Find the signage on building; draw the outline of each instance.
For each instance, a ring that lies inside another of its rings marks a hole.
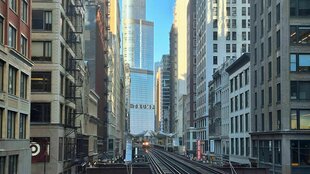
[[[130,104],[130,108],[135,109],[148,109],[152,110],[155,109],[155,105],[149,104]]]
[[[199,138],[197,141],[197,160],[201,160],[201,141]]]
[[[214,153],[214,140],[210,140],[210,152],[213,153]]]
[[[50,151],[49,153],[50,142],[50,138],[48,137],[31,137],[30,147],[32,155],[32,163],[45,162],[49,162],[49,157]]]

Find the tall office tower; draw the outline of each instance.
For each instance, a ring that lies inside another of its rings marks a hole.
[[[130,133],[134,134],[138,134],[148,130],[154,130],[155,123],[154,112],[154,63],[153,51],[154,47],[154,32],[153,30],[154,26],[153,22],[147,21],[145,18],[145,0],[125,0],[122,2],[123,42],[123,54],[125,63],[129,63],[130,69]]]
[[[41,173],[70,173],[77,172],[77,163],[80,159],[76,150],[77,139],[78,135],[76,123],[76,119],[82,111],[77,106],[77,102],[81,102],[81,96],[77,95],[82,83],[82,70],[84,65],[83,58],[83,45],[84,9],[83,1],[79,0],[71,1],[33,1],[32,12],[32,60],[35,64],[32,70],[31,85],[31,135],[32,157],[32,174]]]
[[[109,12],[110,16],[109,25],[110,27],[109,38],[108,61],[109,59],[108,70],[108,114],[108,118],[109,122],[107,126],[108,127],[107,131],[108,137],[108,153],[112,156],[117,156],[121,155],[123,151],[122,146],[122,140],[124,131],[122,124],[124,116],[121,111],[124,106],[125,105],[121,105],[125,99],[121,96],[121,92],[123,85],[120,76],[121,70],[120,49],[120,16],[119,5],[117,0],[111,0],[109,3]]]
[[[174,10],[174,14],[173,29],[176,33],[175,38],[175,53],[173,58],[175,65],[175,80],[173,80],[175,84],[175,109],[175,113],[173,119],[173,132],[176,133],[175,142],[179,142],[175,145],[179,145],[183,146],[184,128],[183,124],[185,112],[185,108],[186,92],[187,94],[186,88],[187,82],[186,84],[187,72],[187,7],[189,0],[176,0]]]
[[[190,0],[187,7],[187,75],[186,79],[187,85],[186,87],[187,91],[186,112],[186,116],[184,119],[185,131],[184,138],[184,142],[187,150],[192,151],[194,150],[195,139],[193,139],[194,121],[195,116],[196,118],[196,107],[195,109],[196,101],[196,41],[196,0]]]
[[[108,31],[109,27],[108,18],[108,4],[106,0],[95,1],[87,0],[85,3],[86,14],[85,15],[85,30],[84,34],[85,48],[85,59],[88,63],[90,76],[89,75],[90,85],[90,89],[94,89],[99,96],[98,105],[98,127],[97,131],[98,137],[98,150],[99,156],[108,151],[108,129],[109,125],[108,118],[108,105],[107,101],[108,95],[108,55]]]
[[[171,29],[169,35],[169,43],[170,49],[169,47],[170,57],[171,66],[170,73],[170,107],[169,109],[170,117],[169,127],[170,125],[169,133],[171,133],[175,132],[175,128],[174,119],[176,117],[177,99],[176,101],[177,91],[177,62],[176,58],[177,54],[177,33],[174,23],[171,27]]]
[[[250,42],[249,37],[250,30],[249,25],[250,20],[249,11],[249,2],[245,0],[206,0],[202,1],[196,1],[196,19],[197,23],[196,27],[197,39],[196,46],[197,44],[197,73],[196,80],[197,86],[196,91],[197,95],[196,116],[195,123],[197,130],[197,136],[203,141],[202,148],[203,152],[208,151],[208,130],[207,126],[209,125],[208,120],[208,82],[212,79],[212,75],[216,68],[220,65],[227,59],[240,57],[241,54],[248,51]]]
[[[1,1],[0,4],[0,82],[0,162],[0,173],[16,173],[22,171],[26,174],[31,174],[31,151],[29,147],[30,127],[30,86],[31,68],[34,64],[30,61],[31,51],[31,9],[32,5],[31,1],[19,1],[18,6],[16,1]]]
[[[156,64],[155,62],[155,80],[155,131],[162,131],[162,126],[161,124],[162,120],[160,112],[161,104],[162,106],[161,99],[161,74],[161,67],[156,65],[158,63],[159,65],[159,62],[157,62]]]
[[[283,0],[271,1],[252,0],[251,5],[251,72],[252,106],[251,110],[252,114],[252,155],[259,167],[268,167],[271,173],[310,173],[310,158],[309,154],[310,146],[310,116],[310,92],[309,88],[310,80],[310,53],[309,43],[310,25],[309,19],[310,13],[310,5],[308,0],[295,0],[285,1]]]

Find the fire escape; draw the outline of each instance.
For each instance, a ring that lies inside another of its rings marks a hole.
[[[66,59],[66,85],[65,94],[66,104],[65,111],[64,134],[64,157],[65,161],[63,167],[65,171],[70,171],[72,167],[77,165],[78,158],[77,149],[77,139],[78,135],[77,131],[79,127],[76,123],[76,118],[83,114],[83,110],[82,97],[81,89],[83,85],[83,78],[80,69],[81,69],[80,65],[83,60],[83,54],[82,41],[81,36],[83,32],[84,13],[84,9],[83,0],[75,0],[73,1],[67,1],[66,15],[71,23],[69,22],[66,29],[66,41],[68,45],[72,50],[73,54],[68,52]]]

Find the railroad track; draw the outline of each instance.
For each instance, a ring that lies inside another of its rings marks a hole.
[[[209,166],[192,161],[162,150],[153,149],[148,152],[149,161],[151,165],[154,170],[154,173],[163,174],[210,174],[224,174],[226,173],[222,171]]]

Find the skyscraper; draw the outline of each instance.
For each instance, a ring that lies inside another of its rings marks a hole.
[[[145,0],[125,0],[122,2],[123,28],[123,50],[124,62],[129,64],[130,68],[130,133],[137,134],[147,130],[154,130],[155,121],[154,120],[154,80],[154,68],[153,47],[154,33],[153,29],[154,25],[153,22],[147,21],[145,18],[146,15],[145,10]]]

